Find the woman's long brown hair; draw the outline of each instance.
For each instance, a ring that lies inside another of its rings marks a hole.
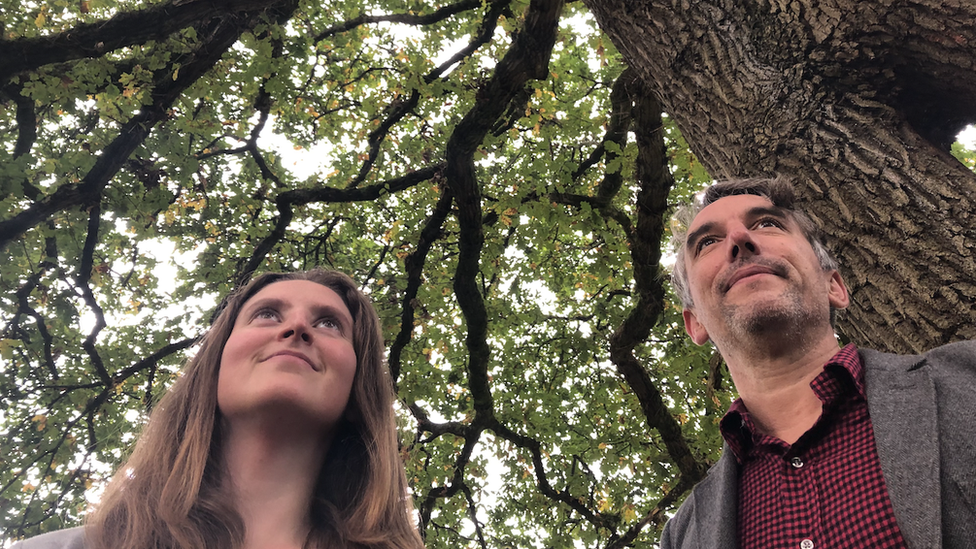
[[[393,386],[383,359],[383,342],[379,321],[370,301],[346,274],[315,268],[308,272],[263,274],[229,296],[195,356],[188,361],[183,373],[156,406],[128,461],[119,468],[86,526],[87,546],[100,549],[236,549],[244,543],[244,524],[225,491],[221,490],[223,472],[220,458],[221,420],[217,404],[217,380],[223,348],[244,303],[267,285],[284,280],[307,280],[324,285],[340,294],[353,318],[353,344],[358,361],[348,410],[339,426],[320,474],[310,507],[312,530],[304,546],[308,549],[344,547],[387,549],[423,547],[411,516],[412,505],[399,456],[393,409]]]

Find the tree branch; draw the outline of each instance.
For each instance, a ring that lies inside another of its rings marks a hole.
[[[434,209],[421,230],[416,249],[407,256],[404,261],[404,267],[407,277],[407,284],[402,301],[401,328],[390,348],[388,363],[394,383],[399,377],[402,352],[411,339],[414,328],[414,309],[413,302],[417,295],[423,279],[423,267],[426,261],[427,255],[435,242],[441,234],[443,225],[450,211],[453,200],[453,196],[448,186],[444,185],[441,189],[440,197]]]
[[[319,33],[314,39],[316,43],[340,33],[348,31],[363,25],[382,22],[400,23],[412,25],[430,25],[444,20],[458,13],[480,7],[482,4],[482,0],[463,0],[458,3],[442,7],[427,15],[403,14],[394,14],[373,16],[369,15],[363,15],[328,28]]]
[[[279,215],[274,227],[269,235],[260,242],[239,276],[239,280],[246,280],[260,265],[276,244],[284,238],[285,232],[293,217],[293,206],[307,204],[313,202],[353,202],[374,200],[380,196],[409,188],[432,178],[443,169],[443,165],[439,164],[412,172],[404,176],[362,188],[348,189],[338,189],[330,187],[320,187],[312,189],[295,189],[283,192],[276,199]]]
[[[17,39],[8,41],[0,40],[0,82],[4,82],[14,74],[52,64],[84,58],[97,58],[117,49],[144,43],[151,40],[160,40],[181,29],[220,15],[266,9],[270,3],[260,0],[175,0],[138,11],[122,12],[105,21],[81,24],[55,35]]]
[[[636,230],[628,236],[634,267],[635,286],[639,301],[609,340],[611,360],[639,400],[648,425],[659,431],[669,454],[685,478],[693,483],[704,477],[707,468],[692,453],[684,438],[679,424],[671,414],[660,393],[648,373],[634,355],[633,349],[648,337],[650,330],[662,316],[664,304],[664,290],[660,264],[661,244],[664,232],[664,216],[667,211],[667,197],[673,182],[667,163],[659,103],[639,79],[631,81],[629,94],[634,105],[634,129],[638,145],[637,176],[640,187],[637,197],[637,219]]]
[[[162,347],[148,356],[125,368],[115,373],[112,377],[113,383],[117,385],[132,376],[148,367],[154,366],[161,360],[166,357],[179,351],[187,349],[197,342],[199,338],[193,337],[170,343]]]
[[[484,537],[482,526],[477,517],[477,508],[473,499],[470,488],[466,485],[461,488],[468,506],[468,511],[470,519],[474,525],[479,543],[482,549],[487,549],[487,544]]]
[[[122,126],[118,136],[105,149],[80,184],[62,184],[55,192],[37,201],[33,205],[9,219],[0,221],[0,248],[4,247],[28,230],[57,212],[75,206],[90,207],[100,200],[102,190],[123,165],[133,151],[142,144],[155,124],[167,117],[167,111],[175,100],[214,65],[223,54],[256,19],[256,13],[246,17],[228,19],[220,22],[207,41],[203,42],[189,59],[185,59],[174,80],[171,67],[158,71],[154,78],[156,85],[152,93],[152,103],[146,106]]]
[[[694,482],[685,477],[681,477],[677,484],[669,490],[657,503],[654,507],[649,510],[641,520],[634,524],[621,536],[608,543],[605,549],[622,549],[630,547],[644,528],[650,523],[662,524],[665,520],[664,512],[671,508],[680,497],[694,486]]]
[[[490,428],[494,433],[519,447],[529,451],[532,458],[537,487],[543,495],[554,501],[562,503],[568,506],[578,513],[586,520],[598,528],[611,528],[616,521],[614,517],[591,510],[576,497],[566,490],[557,491],[552,486],[547,477],[542,457],[541,444],[536,440],[515,432],[496,420],[491,423]]]
[[[491,416],[493,407],[487,372],[491,352],[487,344],[488,321],[483,297],[476,282],[484,239],[482,220],[481,193],[475,173],[474,153],[491,128],[529,81],[547,77],[549,61],[563,4],[563,0],[532,0],[526,13],[524,27],[514,38],[510,49],[498,64],[492,77],[479,92],[474,108],[465,115],[452,134],[447,145],[447,166],[445,172],[448,184],[454,192],[460,229],[458,264],[454,280],[454,290],[467,325],[466,345],[468,350],[468,382],[477,415]]]
[[[54,266],[52,262],[43,261],[37,265],[37,271],[33,273],[15,293],[18,304],[18,309],[13,315],[4,330],[4,334],[15,336],[19,332],[24,334],[18,337],[27,340],[27,335],[20,327],[20,316],[26,314],[34,320],[43,341],[45,364],[53,380],[58,380],[59,376],[55,363],[52,349],[53,339],[47,329],[45,319],[31,307],[27,297],[39,286],[40,280],[50,267]]]
[[[92,363],[98,376],[107,387],[112,385],[111,377],[107,371],[95,345],[98,334],[106,325],[103,311],[93,294],[90,284],[91,273],[94,267],[94,251],[98,241],[99,226],[101,219],[101,206],[97,204],[90,210],[87,235],[83,249],[76,284],[81,289],[84,300],[95,316],[96,322],[91,331],[82,344]]]
[[[371,131],[367,140],[369,147],[369,151],[357,177],[350,183],[349,187],[355,187],[366,179],[379,154],[381,143],[392,127],[416,108],[422,95],[415,88],[406,100],[396,99],[386,108],[387,115],[375,130]],[[479,33],[467,45],[425,76],[424,81],[429,84],[441,77],[449,68],[474,52],[483,45],[491,41],[500,15],[508,6],[508,1],[496,0],[483,21]]]

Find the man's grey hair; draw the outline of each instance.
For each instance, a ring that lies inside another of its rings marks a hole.
[[[720,199],[728,196],[749,194],[767,198],[775,206],[784,210],[789,217],[793,220],[810,243],[822,269],[826,271],[838,269],[836,260],[822,242],[822,236],[818,228],[806,214],[794,208],[795,196],[794,189],[789,179],[778,178],[756,178],[719,181],[707,188],[691,202],[678,208],[671,220],[672,240],[677,252],[677,257],[672,273],[672,286],[687,310],[693,307],[693,301],[688,282],[685,261],[687,234],[693,220],[702,209]]]

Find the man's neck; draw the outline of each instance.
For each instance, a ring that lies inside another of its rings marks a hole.
[[[838,346],[832,334],[804,348],[795,347],[793,352],[769,353],[770,349],[757,346],[743,348],[746,352],[723,354],[738,392],[758,429],[765,434],[778,438],[789,444],[793,443],[816,423],[822,413],[822,403],[811,387],[812,381],[823,371],[823,367],[838,350]]]

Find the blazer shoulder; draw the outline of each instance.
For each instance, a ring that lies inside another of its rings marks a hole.
[[[923,355],[927,361],[936,364],[943,364],[947,366],[956,368],[976,374],[976,340],[971,340],[967,341],[962,341],[945,345],[932,349]]]
[[[967,340],[953,343],[934,348],[920,355],[901,355],[884,353],[869,349],[859,349],[864,360],[866,369],[870,370],[897,373],[909,372],[923,368],[938,375],[946,375],[960,374],[966,376],[976,376],[976,340]]]
[[[39,535],[14,544],[10,549],[85,549],[84,538],[85,536],[83,527],[69,528],[71,529],[60,530]]]

